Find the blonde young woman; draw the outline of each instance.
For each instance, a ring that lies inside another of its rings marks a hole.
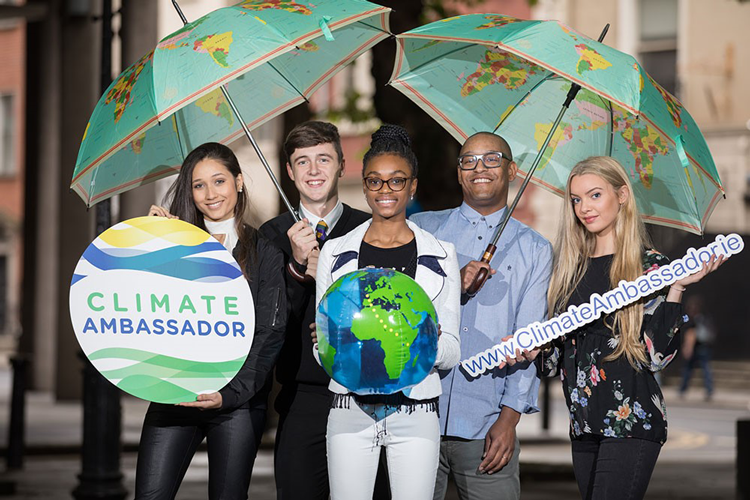
[[[700,272],[674,283],[671,287],[589,324],[559,340],[542,352],[543,371],[547,376],[559,372],[571,420],[570,434],[575,475],[582,499],[638,499],[644,496],[661,447],[667,438],[666,405],[653,373],[662,369],[674,358],[680,342],[678,332],[683,320],[681,301],[685,287],[698,281],[721,265],[722,259],[710,261]],[[577,164],[572,171],[567,182],[562,222],[555,248],[555,260],[548,296],[549,313],[556,316],[572,305],[588,302],[592,293],[603,293],[613,288],[623,279],[630,281],[667,263],[669,259],[651,248],[643,223],[638,213],[631,185],[624,167],[610,157],[591,157]]]

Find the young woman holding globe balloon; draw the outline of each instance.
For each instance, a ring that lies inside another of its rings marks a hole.
[[[283,345],[286,322],[286,296],[282,253],[253,228],[243,222],[243,216],[249,201],[238,160],[230,148],[218,143],[206,143],[196,148],[185,158],[177,179],[170,189],[168,196],[172,201],[169,209],[152,205],[148,215],[181,219],[211,233],[233,254],[249,283],[255,306],[255,328],[252,346],[244,364],[233,380],[218,392],[198,395],[197,401],[171,405],[151,403],[145,417],[139,448],[136,476],[135,499],[173,499],[198,446],[206,437],[208,448],[210,499],[246,499],[254,461],[265,424],[267,397],[270,390],[270,374]]]
[[[406,207],[417,188],[417,162],[405,130],[399,126],[385,125],[373,134],[370,149],[363,159],[363,189],[367,202],[372,211],[372,219],[342,237],[328,242],[321,252],[316,274],[318,304],[333,282],[349,272],[368,267],[392,268],[413,278],[431,299],[443,330],[438,336],[436,360],[425,379],[415,385],[391,394],[358,395],[353,387],[346,388],[332,379],[329,388],[336,395],[329,416],[327,431],[327,451],[332,500],[371,499],[381,448],[385,447],[392,494],[394,499],[427,500],[432,498],[438,464],[440,435],[437,405],[442,386],[436,369],[450,369],[460,359],[459,326],[460,274],[453,245],[438,240],[406,219]]]

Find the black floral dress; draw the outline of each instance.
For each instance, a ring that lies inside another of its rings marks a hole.
[[[555,342],[553,351],[542,358],[542,372],[551,377],[559,371],[571,420],[570,437],[575,439],[587,434],[618,438],[633,437],[664,443],[667,437],[666,409],[660,388],[653,374],[665,367],[675,358],[679,344],[678,330],[684,321],[681,304],[665,302],[666,288],[644,300],[644,315],[641,340],[647,353],[648,364],[635,371],[624,355],[613,361],[603,361],[616,348],[620,336],[607,326],[612,320],[611,316],[604,316]],[[588,268],[581,282],[571,297],[568,306],[588,302],[592,292],[602,294],[609,290],[609,272],[613,257],[609,255],[590,259]],[[644,252],[644,274],[669,263],[668,257],[652,250]]]

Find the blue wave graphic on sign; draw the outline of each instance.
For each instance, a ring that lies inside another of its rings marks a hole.
[[[176,278],[189,281],[195,281],[204,279],[208,276],[217,281],[230,281],[243,275],[236,263],[229,263],[203,256],[199,257],[193,257],[194,255],[225,249],[222,245],[214,241],[208,241],[196,246],[176,246],[140,255],[127,256],[113,255],[91,244],[84,253],[82,257],[94,266],[103,271],[114,270],[137,270]]]

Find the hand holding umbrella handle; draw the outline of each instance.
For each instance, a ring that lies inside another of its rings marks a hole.
[[[310,275],[300,273],[297,267],[291,258],[286,267],[288,272],[292,278],[301,283],[311,283],[315,281]]]
[[[549,143],[563,116],[581,88],[578,84],[572,83],[563,106],[560,111],[524,180],[507,212],[503,221],[496,230],[490,243],[485,251],[481,261],[489,264],[496,250],[496,245],[520,199],[527,185],[531,179]],[[481,288],[489,275],[489,271],[484,267],[477,274],[466,292],[469,297],[473,297]],[[602,42],[609,28],[609,24],[607,24],[600,35],[598,41]]]
[[[466,294],[470,297],[475,296],[484,284],[489,275],[489,270],[486,268],[481,268],[470,285],[467,289]],[[489,264],[497,248],[493,243],[489,244],[482,257],[481,262]]]
[[[222,85],[220,88],[231,110],[238,119],[239,123],[261,161],[262,164],[276,188],[281,199],[292,216],[295,222],[299,222],[300,218],[296,211],[292,206],[285,194],[280,184],[268,163],[259,146],[252,135],[247,125],[247,123],[242,117],[227,89],[226,85]],[[299,273],[291,259],[287,266],[288,273],[297,281],[304,283],[315,281],[311,276]],[[187,26],[188,21],[176,0],[172,0],[172,4],[183,22]]]

